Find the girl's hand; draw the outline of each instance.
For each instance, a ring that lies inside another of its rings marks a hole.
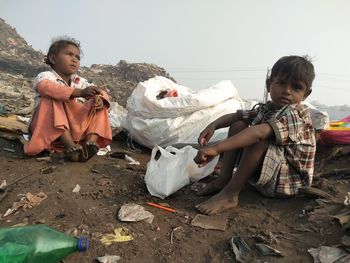
[[[200,168],[206,165],[219,154],[215,148],[213,147],[209,147],[198,150],[197,154],[194,159],[194,162],[197,163],[199,168]]]
[[[102,98],[100,97],[102,96],[97,95],[96,94],[94,98],[95,104],[95,106],[96,110],[100,110],[104,107],[104,103]]]
[[[210,124],[201,132],[199,138],[198,137],[198,142],[200,146],[206,146],[208,142],[213,135],[215,131],[215,126],[211,124]]]
[[[100,93],[100,88],[99,88],[96,86],[89,86],[86,88],[81,90],[80,95],[80,97],[84,97],[84,98],[88,97],[92,97],[96,95],[99,95]]]

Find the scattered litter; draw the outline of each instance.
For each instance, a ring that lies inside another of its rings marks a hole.
[[[342,238],[342,244],[346,247],[350,247],[350,236],[346,235],[345,234]]]
[[[234,237],[231,237],[229,242],[231,246],[232,250],[235,255],[235,260],[241,263],[247,262],[245,260],[245,258],[246,256],[249,251],[251,251],[250,247],[248,245],[241,237],[237,236],[232,236]]]
[[[161,209],[169,212],[174,212],[172,213],[176,212],[176,210],[169,207],[168,207],[158,204],[151,202],[147,202],[147,205]]]
[[[350,228],[350,209],[349,211],[347,207],[347,210],[338,214],[332,217],[338,220],[341,225],[343,229],[347,229]]]
[[[130,156],[126,154],[125,155],[125,160],[129,162],[128,164],[131,165],[140,165],[140,163],[141,162],[137,161]]]
[[[202,189],[207,185],[206,183],[196,182],[194,183],[190,186],[190,189],[195,192],[197,192]]]
[[[8,148],[4,147],[3,150],[9,152],[15,153],[15,150],[11,148]]]
[[[325,246],[321,246],[317,248],[312,248],[308,249],[308,251],[314,259],[314,263],[326,263],[345,262],[349,262],[350,258],[350,254],[348,254],[345,250],[338,248],[331,247]]]
[[[7,110],[5,106],[5,104],[4,106],[1,102],[0,104],[0,116],[7,116]]]
[[[104,148],[100,148],[98,152],[97,151],[97,155],[102,156],[106,155],[111,152],[111,146],[109,145]]]
[[[112,181],[108,178],[104,177],[102,177],[98,179],[97,183],[99,186],[103,186],[107,185],[105,186],[110,186],[112,185]]]
[[[114,229],[114,234],[107,234],[103,236],[100,240],[104,245],[108,246],[116,242],[125,242],[133,240],[133,238],[131,234],[129,236],[128,231],[129,233],[128,229],[124,228],[118,228]]]
[[[118,219],[122,221],[129,222],[145,221],[148,223],[152,223],[154,218],[154,216],[151,212],[147,211],[140,205],[132,203],[128,204],[126,204],[121,207],[118,213]]]
[[[5,190],[7,187],[7,181],[5,180],[3,180],[0,185],[0,190]]]
[[[29,141],[30,138],[29,134],[26,133],[22,135],[24,140],[25,141]]]
[[[140,165],[140,163],[141,162],[137,161],[130,156],[128,155],[124,152],[115,152],[111,154],[110,157],[114,158],[123,159],[129,162],[130,165]]]
[[[121,259],[120,256],[114,255],[106,255],[102,257],[97,257],[96,260],[101,263],[116,263]]]
[[[218,230],[225,231],[227,226],[228,219],[227,218],[217,217],[208,216],[200,214],[197,214],[192,221],[191,224],[198,227],[210,230]]]
[[[37,157],[36,160],[40,162],[43,161],[47,161],[47,162],[51,161],[51,157],[49,156],[46,156],[42,157]]]
[[[299,188],[298,189],[298,194],[301,194],[309,196],[313,196],[321,198],[324,198],[330,201],[333,201],[335,198],[331,195],[324,191],[320,189],[312,187],[301,187]]]
[[[72,191],[74,193],[79,193],[79,192],[81,189],[80,185],[78,184],[76,184],[76,185]]]
[[[347,192],[347,195],[345,196],[344,205],[348,206],[349,204],[350,206],[350,192]]]
[[[180,226],[175,228],[171,231],[170,238],[170,243],[173,244],[173,240],[175,233],[175,231],[182,229],[182,227]]]
[[[20,199],[20,201],[16,202],[13,203],[12,207],[7,210],[3,216],[4,217],[5,217],[14,213],[20,209],[22,209],[24,212],[26,209],[30,209],[38,205],[44,200],[48,197],[47,196],[45,193],[41,192],[38,193],[34,195],[29,192],[27,194]]]
[[[259,252],[264,256],[276,256],[283,257],[282,253],[278,250],[273,248],[272,247],[262,243],[255,243],[255,245]]]
[[[56,167],[57,166],[46,166],[48,167],[44,167],[40,169],[40,172],[43,174],[48,174],[53,172]]]
[[[110,157],[115,158],[121,159],[125,159],[125,157],[126,153],[124,152],[113,152],[110,156]]]
[[[24,123],[29,124],[30,120],[30,118],[28,117],[24,117],[17,115],[16,114],[17,120],[18,120]]]

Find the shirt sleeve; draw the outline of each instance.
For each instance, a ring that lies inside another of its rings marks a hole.
[[[279,145],[297,144],[301,142],[302,138],[303,129],[305,122],[301,116],[295,105],[288,105],[279,111],[271,118],[267,120],[274,132],[276,140],[276,144]]]
[[[39,81],[38,81],[35,87],[36,89],[42,97],[52,98],[53,99],[63,101],[67,101],[69,100],[71,95],[74,90],[74,88],[61,84],[55,82],[48,79],[43,79]]]

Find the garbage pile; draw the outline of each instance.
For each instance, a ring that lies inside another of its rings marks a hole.
[[[0,103],[6,110],[8,114],[13,114],[27,116],[31,114],[33,107],[32,80],[38,73],[50,69],[47,65],[43,63],[44,53],[41,51],[36,51],[17,33],[15,28],[13,28],[0,18]],[[144,81],[157,75],[172,79],[165,70],[153,64],[141,63],[130,63],[122,60],[115,65],[106,65],[96,64],[89,67],[82,67],[79,73],[81,75],[96,85],[103,85],[110,91],[111,99],[112,100],[125,108],[127,99],[139,82]]]

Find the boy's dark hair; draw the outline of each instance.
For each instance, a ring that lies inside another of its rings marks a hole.
[[[69,45],[72,45],[78,48],[81,53],[82,53],[80,43],[79,41],[73,38],[64,36],[65,37],[60,37],[52,40],[52,42],[50,46],[47,54],[44,59],[44,62],[50,66],[53,67],[53,65],[50,60],[48,56],[52,54],[56,55],[58,54],[60,50]]]
[[[311,89],[312,83],[315,77],[314,67],[309,57],[307,56],[285,56],[281,58],[273,65],[269,79],[271,82],[277,77],[294,82],[304,82],[307,88],[307,90]]]

